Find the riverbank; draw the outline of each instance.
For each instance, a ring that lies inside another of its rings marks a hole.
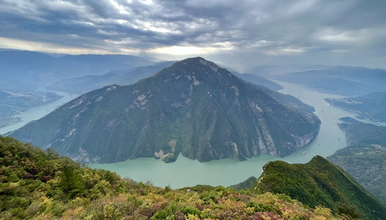
[[[31,108],[23,112],[18,113],[20,114],[16,114],[13,116],[21,119],[17,121],[17,122],[7,126],[0,128],[0,135],[13,131],[19,128],[32,121],[37,120],[53,111],[57,108],[66,103],[76,98],[76,96],[68,93],[53,91],[42,89],[38,91],[50,92],[54,93],[58,95],[63,97],[59,99],[52,102]]]

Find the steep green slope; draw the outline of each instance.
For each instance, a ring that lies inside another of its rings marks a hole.
[[[262,153],[281,156],[285,156],[312,141],[319,131],[320,121],[312,112],[313,108],[290,96],[286,96],[263,87],[248,83],[232,75],[229,71],[201,58],[192,58],[181,61],[151,77],[129,86],[111,86],[88,93],[68,103],[40,120],[32,122],[10,135],[26,142],[31,142],[44,148],[51,147],[55,149],[61,154],[82,162],[114,162],[141,157],[155,157],[167,161],[174,161],[180,152],[184,156],[201,161],[209,161],[214,159],[229,158],[244,160],[248,157],[258,156]]]
[[[336,165],[341,167],[353,177],[371,193],[385,204],[386,204],[386,159],[386,148],[385,146],[369,144],[370,145],[365,145],[353,146],[349,147],[339,150],[331,156],[330,155],[327,159]]]
[[[338,124],[346,133],[346,137],[349,147],[339,150],[334,154],[328,157],[327,159],[344,169],[371,193],[386,204],[386,155],[386,128],[384,127],[360,122],[352,118],[342,118],[343,123]]]
[[[242,193],[230,188],[219,187],[213,188],[200,186],[178,190],[154,187],[150,184],[136,183],[129,179],[122,179],[117,174],[103,170],[94,170],[75,163],[68,158],[58,156],[58,154],[49,149],[46,153],[39,148],[24,144],[10,137],[0,138],[0,219],[86,219],[90,220],[107,219],[129,219],[133,220],[150,219],[158,220],[171,219],[262,219],[347,219],[341,216],[333,216],[328,208],[320,207],[313,209],[307,208],[297,201],[283,195],[274,195],[270,193],[259,195],[246,191]]]
[[[252,187],[257,180],[257,178],[253,176],[251,177],[250,177],[246,180],[237,184],[233,185],[229,186],[237,190],[248,189]]]
[[[291,198],[296,199],[311,207],[322,205],[331,209],[336,213],[342,213],[355,217],[360,217],[359,212],[365,215],[362,219],[384,219],[386,215],[386,207],[369,193],[342,169],[334,165],[322,157],[316,156],[308,164],[290,164],[280,161],[270,162],[265,165],[263,169],[263,173],[255,184],[252,189],[262,193],[268,192],[277,193],[283,193],[289,195]]]

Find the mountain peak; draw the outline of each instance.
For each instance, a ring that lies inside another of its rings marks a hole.
[[[201,57],[195,57],[193,58],[188,58],[184,60],[183,60],[180,62],[187,63],[196,64],[206,66],[211,68],[212,70],[217,71],[219,69],[223,69],[213,62],[207,60]]]
[[[200,81],[202,80],[207,81],[218,81],[216,82],[222,81],[225,79],[232,79],[234,78],[232,73],[216,64],[201,57],[195,57],[191,58],[188,58],[181,61],[175,63],[171,66],[162,70],[153,76],[156,77],[160,77],[168,81],[173,78],[178,81],[182,75],[184,79],[185,77],[189,79],[195,79],[194,82]],[[200,78],[201,80],[197,80]],[[207,78],[210,77],[210,79]]]

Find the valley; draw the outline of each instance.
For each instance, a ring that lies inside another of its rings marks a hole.
[[[157,186],[165,186],[169,185],[174,188],[178,188],[200,184],[217,185],[224,185],[228,186],[245,180],[251,176],[259,177],[261,173],[262,168],[267,161],[282,160],[291,163],[307,163],[314,155],[328,156],[332,155],[336,150],[346,147],[345,133],[336,125],[341,117],[355,117],[355,114],[343,110],[329,105],[323,98],[341,98],[341,96],[321,93],[287,82],[277,81],[275,82],[284,87],[280,92],[291,95],[299,99],[305,103],[313,106],[316,110],[315,114],[322,122],[319,133],[312,143],[283,158],[263,154],[259,156],[240,162],[230,159],[215,160],[203,163],[179,155],[176,161],[172,163],[164,163],[163,161],[152,158],[140,158],[117,163],[105,164],[94,164],[88,165],[94,168],[99,168],[114,171],[123,177],[129,177],[137,181],[150,181]],[[59,105],[63,104],[74,98],[70,94],[64,93],[57,93],[65,97],[56,102],[34,108],[20,115],[23,119],[22,123],[17,124],[0,129],[0,135],[19,128],[30,121],[39,119],[53,110]],[[304,150],[308,152],[303,155]]]
[[[20,219],[85,220],[298,220],[386,220],[386,50],[385,1],[265,1],[141,0],[137,1],[43,0],[0,1],[0,220]]]
[[[343,98],[340,96],[320,93],[288,82],[277,81],[275,82],[284,87],[280,92],[291,95],[312,106],[316,109],[315,114],[322,122],[319,133],[312,143],[283,158],[263,154],[259,156],[240,162],[230,159],[213,160],[209,162],[201,163],[196,160],[193,160],[180,155],[174,163],[164,163],[163,161],[152,158],[140,158],[117,163],[105,164],[91,164],[90,166],[94,168],[100,168],[114,171],[123,177],[129,177],[137,181],[151,181],[154,185],[161,186],[165,186],[169,185],[174,188],[184,187],[188,185],[205,184],[216,186],[217,185],[224,185],[228,186],[243,181],[251,176],[259,177],[263,166],[267,161],[282,160],[292,163],[307,163],[314,155],[328,156],[332,155],[336,150],[346,147],[345,133],[337,125],[340,117],[355,117],[355,114],[343,110],[329,105],[324,99],[327,98]],[[70,94],[62,93],[56,93],[65,97],[53,103],[35,108],[21,114],[23,119],[23,123],[10,126],[0,129],[0,135],[19,128],[30,121],[38,119],[63,104],[74,98]]]

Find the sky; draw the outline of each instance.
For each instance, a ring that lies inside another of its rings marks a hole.
[[[80,54],[125,54],[154,57],[161,60],[176,60],[194,56],[200,56],[223,63],[240,70],[250,67],[262,65],[347,65],[386,68],[386,0],[380,0],[170,0],[159,1],[153,0],[0,0],[0,48],[28,50],[55,53]]]

